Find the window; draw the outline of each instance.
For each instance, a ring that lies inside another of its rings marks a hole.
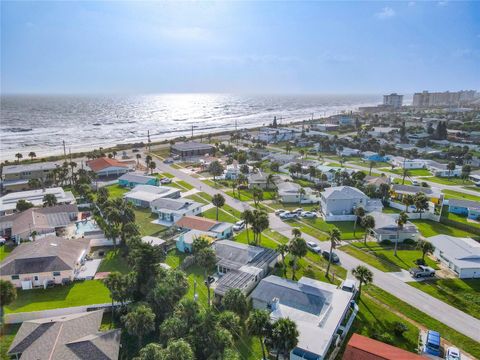
[[[36,275],[35,277],[34,275],[34,281],[38,281],[39,279],[40,278]]]
[[[58,272],[53,272],[53,273],[54,278],[56,276],[60,276],[61,275],[60,272],[56,271]]]
[[[19,280],[19,275],[12,275],[11,278],[13,280]]]

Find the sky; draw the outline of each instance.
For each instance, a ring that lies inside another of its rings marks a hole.
[[[339,94],[432,91],[480,89],[480,2],[435,1],[381,2],[271,2],[267,1],[177,2],[108,1],[102,2],[48,1],[1,1],[1,92],[37,94],[155,93],[198,92],[229,93]]]

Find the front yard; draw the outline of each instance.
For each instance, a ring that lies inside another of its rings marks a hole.
[[[311,228],[307,228],[310,226],[320,231],[322,233],[317,233],[320,237],[323,232],[323,237],[318,240],[325,240],[328,236],[327,232],[335,227],[339,229],[342,235],[341,238],[343,240],[362,239],[364,235],[364,230],[361,226],[357,225],[356,230],[354,236],[354,221],[325,222],[322,218],[308,219],[304,218],[302,219],[293,221],[292,224],[298,224],[302,231],[306,233],[316,237],[313,233]]]
[[[14,248],[14,247],[6,245],[2,245],[4,246],[0,246],[0,261],[3,261],[10,253]]]
[[[153,213],[148,209],[134,208],[135,216],[135,222],[138,226],[140,231],[141,236],[157,236],[161,237],[161,233],[167,229],[166,227],[161,225],[152,223],[156,218],[157,220],[157,215]]]
[[[469,180],[464,180],[460,178],[456,177],[446,178],[448,177],[441,177],[433,176],[431,177],[420,177],[419,179],[423,181],[428,181],[446,185],[473,185],[473,182]]]
[[[476,235],[444,224],[429,220],[419,219],[416,220],[414,219],[410,221],[416,225],[421,233],[424,237],[429,237],[437,235],[442,234],[458,237],[476,237]]]
[[[477,196],[460,192],[455,191],[451,190],[443,190],[441,191],[445,194],[445,198],[448,199],[452,198],[455,199],[459,199],[476,201],[480,201],[480,196]]]

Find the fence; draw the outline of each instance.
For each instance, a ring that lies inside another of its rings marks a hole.
[[[355,221],[357,217],[356,215],[335,215],[332,214],[328,215],[324,215],[324,219],[327,221],[335,222],[336,221]]]
[[[409,210],[408,215],[407,213],[409,219],[422,219],[431,220],[436,222],[440,222],[440,215],[437,215],[430,212],[425,212],[421,213],[417,212],[413,212],[415,208],[411,206],[407,209]],[[389,206],[396,209],[403,211],[405,211],[405,205],[391,201],[389,201]],[[399,215],[391,214],[397,216]]]

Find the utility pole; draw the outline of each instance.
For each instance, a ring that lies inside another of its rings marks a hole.
[[[64,156],[64,160],[66,163],[67,159],[66,148],[65,142],[63,139],[63,144]]]
[[[195,278],[194,281],[194,302],[197,302],[198,298],[197,289],[197,282]]]
[[[193,140],[193,136],[194,126],[192,123],[191,132],[191,137]]]
[[[147,130],[148,144],[148,151],[150,154],[151,150],[151,140],[149,130]]]

